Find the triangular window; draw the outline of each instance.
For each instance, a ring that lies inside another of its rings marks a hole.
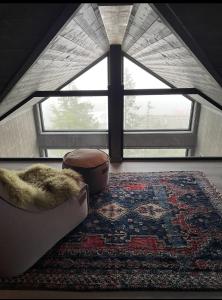
[[[43,129],[47,131],[67,131],[108,130],[108,96],[91,96],[74,96],[50,97],[41,103],[41,107],[43,124]],[[77,78],[61,89],[62,91],[75,90],[87,91],[88,90],[107,90],[108,85],[107,64],[107,57],[106,57]]]
[[[169,86],[164,83],[138,66],[130,60],[125,57],[124,58],[123,62],[124,64],[124,88],[127,89],[154,89],[169,88]]]
[[[146,131],[153,130],[189,130],[191,124],[192,102],[187,98],[182,95],[129,95],[124,97],[124,130],[142,130]],[[124,58],[124,89],[153,89],[170,88],[170,87],[125,57]]]
[[[103,59],[91,68],[75,79],[63,88],[60,90],[107,90],[108,82],[107,61],[107,57]]]

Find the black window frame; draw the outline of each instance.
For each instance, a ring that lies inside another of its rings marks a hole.
[[[187,129],[174,128],[172,129],[124,129],[124,132],[162,132],[167,131],[165,132],[173,131],[177,131],[175,132],[182,131],[191,131],[192,129],[192,121],[194,117],[194,110],[195,100],[193,99],[188,95],[178,94],[188,99],[191,103],[191,107],[189,119],[189,124]],[[150,70],[144,66],[125,53],[123,51],[122,59],[123,71],[124,73],[124,57],[126,58],[143,70],[156,78],[166,84],[169,88],[173,88],[174,87],[167,82],[162,79],[158,78],[160,77],[155,74]],[[124,96],[137,96],[156,95],[154,94],[149,94],[150,89],[125,89],[124,87]],[[166,90],[162,88],[163,89],[154,89],[157,91],[161,92],[161,90]],[[125,101],[124,99],[124,103],[125,105]],[[173,93],[168,93],[171,94]],[[162,94],[165,95],[167,94]]]
[[[50,143],[47,147],[47,134],[55,134],[54,138],[56,139],[56,134],[60,134],[66,136],[67,138],[81,137],[82,134],[86,134],[86,139],[92,134],[102,135],[100,136],[103,137],[103,144],[98,144],[98,148],[108,148],[111,162],[120,162],[124,160],[134,160],[134,158],[127,158],[123,157],[124,141],[124,136],[128,133],[138,134],[142,133],[153,134],[160,134],[175,133],[180,134],[187,133],[194,134],[197,129],[198,123],[196,119],[198,118],[197,107],[199,104],[187,94],[198,94],[198,90],[191,88],[185,88],[179,89],[174,87],[154,73],[130,57],[122,51],[120,45],[110,45],[110,51],[101,57],[83,71],[74,77],[65,84],[55,91],[48,91],[42,92],[43,98],[36,106],[35,110],[38,115],[38,129],[39,140],[45,138],[44,143],[40,143],[40,147],[47,156],[47,148],[52,149],[70,149],[70,144],[62,146],[55,143],[54,148]],[[188,129],[168,129],[164,130],[160,129],[138,130],[124,130],[123,125],[124,127],[124,96],[129,95],[154,95],[156,94],[160,94],[164,95],[175,94],[183,95],[192,102]],[[108,96],[108,130],[45,130],[44,125],[41,103],[53,95],[60,96],[94,96]],[[78,90],[72,91],[61,91],[66,85],[80,76],[100,61],[107,56],[108,57],[107,61],[108,65],[108,85],[107,90],[86,90],[82,91]],[[124,57],[128,58],[134,63],[169,86],[170,89],[124,89],[123,80],[123,61]],[[186,150],[186,157],[192,150],[192,146],[188,145],[179,147],[176,145],[167,148],[182,148]],[[118,107],[118,116],[116,116],[115,105],[118,103],[114,101],[114,95],[118,95],[120,104]],[[149,160],[149,157],[141,158],[135,158],[135,160]],[[93,148],[97,148],[95,144],[93,145],[87,145],[87,147]],[[154,148],[166,148],[162,145]],[[115,80],[116,75],[116,71],[119,83]],[[79,146],[73,145],[73,149]],[[107,145],[104,141],[107,138]],[[78,145],[82,148],[82,143]]]
[[[57,97],[59,97],[59,93],[60,95],[64,92],[66,93],[68,98],[69,94],[69,91],[70,91],[71,92],[71,96],[76,97],[97,97],[95,96],[102,97],[107,97],[107,102],[108,100],[108,82],[107,85],[107,89],[105,90],[74,90],[60,91],[73,81],[78,78],[96,65],[104,59],[109,57],[107,52],[91,64],[81,72],[76,75],[70,80],[64,84],[58,89],[57,90],[58,92]],[[40,121],[41,123],[41,131],[45,133],[54,132],[104,132],[108,132],[109,128],[105,129],[95,129],[77,130],[73,129],[59,130],[48,130],[45,128],[44,121],[42,105],[43,101],[44,102],[48,99],[54,96],[47,96],[49,97],[44,97],[44,99],[40,100],[38,104]],[[108,71],[108,60],[107,58],[107,73]],[[53,94],[49,92],[49,94],[51,94],[52,95]],[[65,96],[66,95],[62,96],[61,97],[65,97]],[[107,117],[108,115],[108,110],[107,112]]]

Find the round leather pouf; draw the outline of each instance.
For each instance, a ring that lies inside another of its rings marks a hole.
[[[67,168],[72,169],[81,174],[84,180],[88,185],[90,194],[94,194],[100,192],[107,186],[109,177],[109,157],[104,151],[96,149],[77,149],[67,153],[64,157],[63,160],[62,168]]]

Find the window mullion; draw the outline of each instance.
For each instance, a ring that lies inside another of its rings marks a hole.
[[[108,88],[109,94],[108,98],[109,118],[109,150],[110,158],[111,162],[121,162],[123,155],[123,95],[122,72],[122,56],[121,45],[111,45],[109,55],[109,84]]]

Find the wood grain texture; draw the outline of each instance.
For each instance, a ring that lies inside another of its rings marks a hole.
[[[220,29],[222,25],[221,13],[222,11],[222,3],[210,2],[206,3],[168,3],[167,7],[172,14],[180,23],[189,35],[189,42],[192,36],[193,41],[201,48],[205,56],[202,60],[203,64],[208,60],[217,73],[217,78],[215,78],[221,85],[222,75],[222,56],[221,58],[222,47],[220,42],[222,39],[222,32]],[[161,8],[158,4],[157,9]],[[174,29],[178,29],[178,27]]]
[[[158,18],[156,13],[152,10],[150,6],[143,3],[141,4],[137,3],[139,4],[134,4],[130,17],[123,42],[123,48],[125,52],[127,52],[129,48],[137,42],[140,38],[150,27],[157,18]]]
[[[222,104],[222,88],[184,43],[176,35],[170,28],[165,25],[158,15],[152,9],[149,5],[144,3],[140,4],[139,3],[134,5],[126,31],[126,35],[124,39],[122,47],[123,51],[132,57],[137,61],[175,86],[179,88],[188,88],[195,87],[202,91],[217,102]],[[204,103],[208,104],[204,99]]]
[[[46,48],[31,67],[22,77],[4,99],[0,105],[0,115],[2,115],[15,105],[19,103],[35,91],[42,90],[54,90],[58,88],[107,52],[109,48],[109,44],[101,17],[99,13],[98,6],[94,3],[87,3],[81,5],[79,9],[69,21],[47,46]]]
[[[99,8],[104,25],[106,30],[110,45],[115,44],[122,44],[122,43],[125,33],[131,11],[132,5],[128,5],[120,6],[119,5],[111,6],[107,5],[109,6],[100,6]]]
[[[54,23],[54,22],[65,8],[67,4],[57,3],[8,3],[0,3],[0,95],[8,85],[12,78],[24,64],[27,58],[45,34]]]

